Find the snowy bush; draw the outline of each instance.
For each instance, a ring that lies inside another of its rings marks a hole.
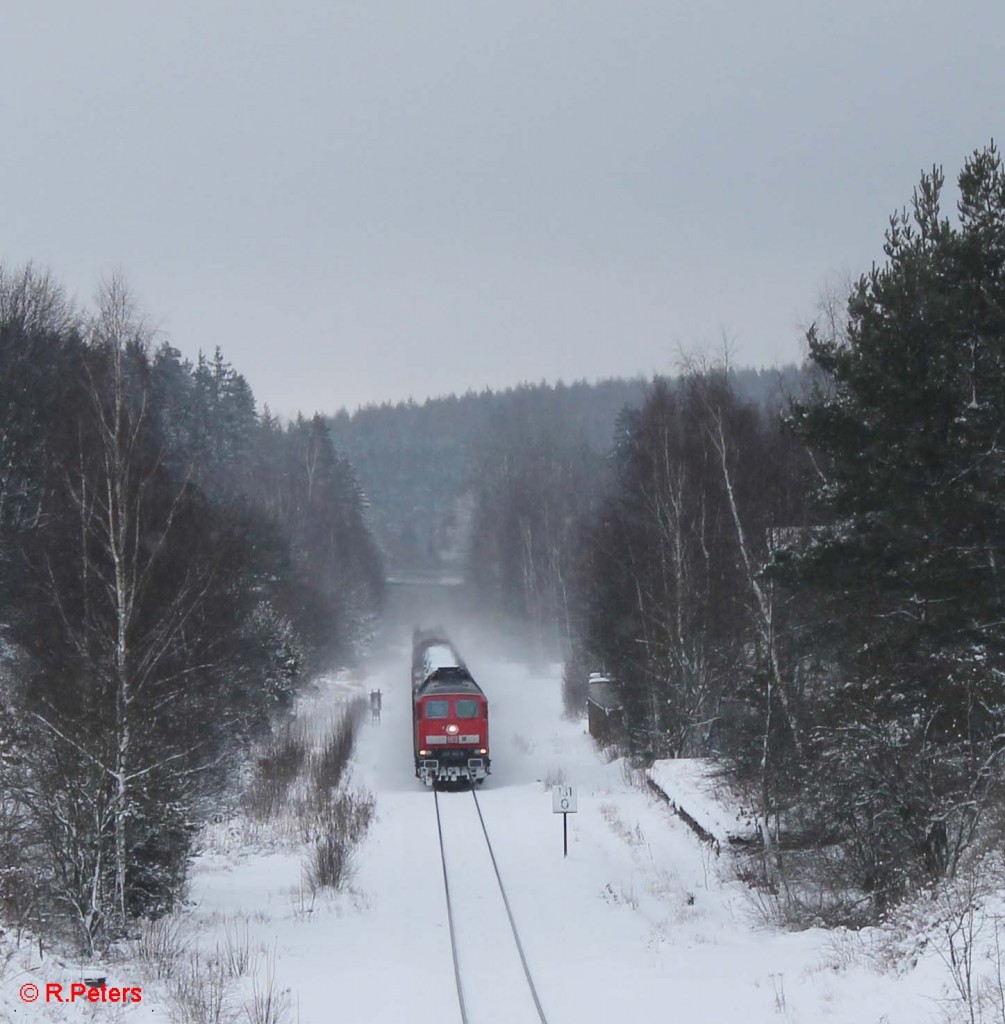
[[[330,800],[315,820],[315,831],[305,870],[305,881],[312,891],[320,888],[339,890],[351,877],[353,852],[369,826],[374,810],[374,801],[370,795],[357,792],[341,791]]]
[[[172,1024],[229,1024],[235,1016],[232,1006],[232,981],[220,960],[215,957],[204,957],[197,950],[181,965],[179,971],[171,979],[169,987],[169,1011]]]
[[[248,974],[255,962],[255,952],[252,947],[248,918],[243,917],[243,926],[229,920],[225,926],[225,942],[223,948],[218,950],[218,956],[229,977],[238,978]]]
[[[279,989],[276,984],[275,975],[275,955],[270,955],[267,960],[263,971],[255,974],[252,984],[252,996],[242,1005],[248,1024],[285,1024],[290,1020],[292,1000],[289,989]]]
[[[176,915],[166,915],[156,919],[143,918],[138,921],[139,934],[132,942],[133,955],[143,966],[145,974],[151,979],[169,979],[174,975],[187,950],[188,941],[183,935],[180,920]]]
[[[362,717],[365,703],[361,698],[350,703],[325,738],[320,749],[311,756],[309,765],[312,785],[315,790],[320,793],[337,789],[353,752],[357,727]]]
[[[250,815],[259,820],[267,820],[273,817],[285,806],[290,788],[296,781],[307,756],[308,742],[305,725],[302,720],[288,725],[274,736],[259,760],[257,773],[247,795],[246,806]]]

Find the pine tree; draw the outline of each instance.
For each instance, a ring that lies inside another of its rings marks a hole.
[[[815,594],[817,617],[810,627],[830,669],[819,685],[817,804],[840,819],[857,852],[862,878],[882,904],[921,869],[949,870],[973,832],[987,792],[1005,705],[1005,620],[1000,569],[1005,551],[1005,465],[1000,435],[1005,409],[1005,177],[994,144],[972,155],[959,177],[959,218],[955,225],[941,212],[943,173],[937,168],[922,177],[910,207],[891,218],[884,249],[888,261],[859,280],[850,297],[847,339],[808,334],[811,360],[826,373],[826,388],[792,409],[791,428],[816,454],[822,477],[815,494],[823,523],[806,542],[782,554],[779,564],[801,590]]]

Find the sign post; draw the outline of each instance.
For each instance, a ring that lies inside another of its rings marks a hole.
[[[561,813],[563,817],[563,856],[567,857],[568,851],[567,814],[577,812],[577,795],[575,786],[567,785],[554,785],[552,789],[553,805],[553,813]]]

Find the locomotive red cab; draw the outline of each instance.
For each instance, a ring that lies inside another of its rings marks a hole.
[[[487,698],[453,648],[442,636],[417,635],[413,656],[413,735],[416,776],[428,787],[438,782],[448,783],[467,782],[481,784],[490,772]]]

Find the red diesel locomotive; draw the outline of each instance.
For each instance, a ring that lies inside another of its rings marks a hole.
[[[416,632],[413,639],[412,675],[413,739],[416,776],[428,787],[437,782],[469,782],[480,785],[490,771],[488,728],[488,701],[450,642],[439,632]]]

